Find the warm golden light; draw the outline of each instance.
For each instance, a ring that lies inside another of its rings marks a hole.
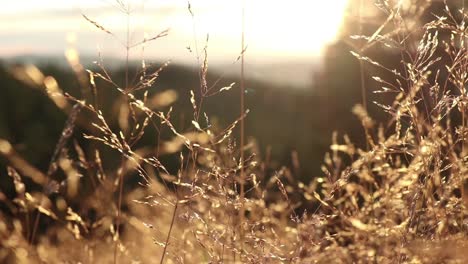
[[[189,46],[195,50],[197,45],[201,49],[208,33],[210,37],[209,46],[210,57],[224,61],[236,58],[240,51],[240,39],[242,24],[242,2],[244,2],[246,42],[249,56],[259,58],[292,57],[307,58],[320,56],[325,46],[334,40],[341,26],[348,0],[305,1],[301,0],[280,1],[258,0],[241,1],[189,0],[193,18],[188,9],[188,2],[184,0],[160,1],[136,1],[127,1],[133,12],[130,20],[131,36],[134,42],[140,41],[146,33],[149,37],[167,28],[171,29],[169,37],[159,40],[159,48],[163,48],[166,56],[184,61],[192,57],[185,53],[185,47]],[[27,16],[17,17],[22,13],[8,12],[4,14],[23,24],[17,25],[0,23],[0,28],[5,32],[21,32],[30,39],[39,30],[62,40],[63,45],[77,41],[77,49],[96,52],[97,46],[105,47],[108,53],[119,54],[118,45],[109,44],[113,39],[106,34],[98,35],[102,33],[82,18],[82,13],[87,15],[123,40],[126,36],[127,20],[125,14],[119,12],[113,1],[75,1],[69,6],[54,0],[45,0],[38,7],[33,0],[29,6],[15,6],[16,2],[7,5],[9,10],[21,9],[31,14]],[[38,44],[42,40],[35,40],[35,47],[52,47]],[[4,46],[0,49],[12,51],[12,47]],[[75,11],[66,13],[66,8]],[[95,35],[90,39],[90,31]]]
[[[0,153],[5,155],[10,153],[12,150],[13,149],[11,145],[8,141],[1,139],[0,140]]]
[[[334,40],[340,28],[348,0],[308,1],[297,0],[289,1],[279,1],[257,0],[255,1],[245,1],[245,25],[247,42],[250,48],[249,52],[263,56],[298,56],[319,55],[327,44]],[[225,50],[226,46],[238,46],[238,40],[241,29],[241,1],[235,1],[238,2],[227,7],[225,3],[217,5],[207,6],[204,12],[199,14],[200,26],[216,38],[224,39],[225,44],[221,45]]]

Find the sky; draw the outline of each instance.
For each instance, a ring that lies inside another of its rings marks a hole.
[[[236,59],[241,51],[242,10],[244,10],[246,61],[258,65],[268,65],[286,63],[303,63],[315,66],[326,46],[334,41],[340,29],[346,9],[347,0],[280,0],[190,0],[190,7],[193,17],[189,11],[187,0],[135,0],[122,2],[130,5],[131,13],[129,20],[130,30],[130,44],[139,43],[145,36],[151,37],[166,29],[170,29],[168,36],[131,50],[131,59],[147,58],[161,60],[171,60],[185,64],[195,62],[207,44],[209,61],[220,64],[229,64]],[[29,0],[3,1],[0,13],[0,57],[10,57],[20,55],[62,55],[68,47],[75,47],[81,55],[94,56],[100,53],[105,57],[124,57],[125,49],[122,44],[126,42],[127,15],[120,11],[116,0]],[[83,18],[82,13],[115,34],[114,36],[104,33]]]

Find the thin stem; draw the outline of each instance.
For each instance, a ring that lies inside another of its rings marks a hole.
[[[123,189],[123,168],[125,161],[124,157],[122,157],[121,164],[121,166],[118,172],[117,176],[119,180],[119,190],[118,203],[118,207],[116,221],[116,228],[117,240],[115,241],[114,248],[114,263],[118,263],[117,262],[118,240],[120,239],[119,229],[120,229],[121,208],[122,203]]]
[[[34,240],[38,226],[40,220],[41,214],[39,211],[37,211],[35,219],[33,228],[32,233],[30,239],[30,244],[32,244]]]
[[[118,245],[120,237],[119,235],[120,229],[121,207],[122,203],[123,189],[123,167],[125,162],[124,157],[122,157],[121,166],[117,174],[119,183],[118,207],[117,209],[116,230],[117,238],[114,244],[114,264],[116,264],[118,260],[117,257]],[[125,91],[129,91],[129,66],[130,44],[130,7],[128,3],[126,14],[127,15],[126,40],[126,55],[125,78]],[[126,103],[129,103],[128,99]]]
[[[244,206],[245,191],[244,186],[245,182],[244,159],[245,129],[245,125],[244,118],[241,118],[240,123],[240,177],[240,197],[241,201],[240,216],[240,234],[241,250],[243,247],[243,230],[242,226],[244,222],[245,207]],[[241,60],[240,99],[240,114],[244,116],[245,108],[245,103],[244,99],[245,89],[245,77],[244,73],[245,59],[244,53],[245,41],[245,0],[242,3],[242,22],[241,45]]]
[[[359,60],[360,64],[360,73],[361,89],[362,103],[365,110],[367,111],[367,100],[366,93],[365,80],[364,69],[364,65],[362,60]],[[363,0],[360,0],[359,15],[359,34],[362,35],[363,33],[363,11],[364,5]]]
[[[363,60],[359,59],[360,73],[361,93],[361,95],[362,105],[365,111],[368,112],[367,103],[367,97],[366,93],[367,91],[365,81],[365,75],[364,70],[365,72],[365,66]],[[363,33],[363,16],[364,0],[360,0],[359,13],[359,34],[362,35]],[[367,130],[368,129],[364,127],[366,138],[365,137],[366,146],[367,151],[369,148],[369,134]]]
[[[126,35],[127,40],[126,49],[126,61],[125,78],[125,88],[126,90],[129,89],[129,64],[130,46],[130,15],[131,14],[127,13],[127,26],[126,31],[127,37]]]
[[[167,236],[163,251],[160,262],[160,264],[163,264],[164,260],[167,250],[170,239],[171,233],[175,222],[176,214],[178,208],[179,200],[178,202],[178,197],[177,195],[177,200],[175,204],[172,217],[171,222]]]
[[[466,104],[462,104],[462,132],[463,130],[462,137],[462,158],[465,154],[465,144],[466,124]],[[466,85],[466,78],[462,85],[461,90],[463,94],[463,96],[467,96]],[[465,0],[462,0],[462,11],[463,9],[462,16],[462,20],[465,21],[465,16],[464,18],[465,10]],[[466,54],[467,52],[468,47],[467,46],[465,41],[465,45],[463,48],[465,51]],[[468,61],[466,59],[465,61],[465,66],[468,66],[466,62]]]

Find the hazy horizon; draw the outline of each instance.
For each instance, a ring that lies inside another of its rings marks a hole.
[[[126,37],[126,16],[120,12],[115,2],[110,0],[94,1],[90,0],[72,1],[46,0],[42,1],[24,0],[4,4],[4,8],[0,12],[0,57],[11,58],[19,56],[62,56],[67,48],[75,48],[80,55],[87,57],[97,57],[99,53],[106,58],[124,58],[125,50],[121,43]],[[170,60],[178,64],[197,65],[197,56],[201,58],[208,34],[208,62],[215,67],[221,66],[231,72],[237,71],[232,64],[241,52],[242,1],[190,0],[192,17],[188,8],[188,2],[183,0],[159,1],[136,0],[131,2],[132,15],[130,21],[130,42],[136,43],[142,40],[144,36],[151,37],[166,29],[170,29],[169,35],[147,44],[143,52],[140,47],[131,51],[130,58],[136,60],[145,59],[163,61]],[[268,69],[288,65],[296,69],[286,71],[288,78],[297,84],[304,85],[318,64],[326,46],[334,41],[340,29],[346,6],[347,0],[335,0],[313,3],[297,0],[289,1],[287,5],[283,3],[263,0],[246,1],[245,8],[245,34],[247,50],[245,55],[247,64],[252,66],[249,74],[257,76],[268,75]],[[114,37],[99,30],[83,18],[83,14],[114,33]],[[286,21],[282,18],[285,13],[296,13]],[[275,79],[281,79],[281,73],[271,72]],[[320,21],[327,20],[326,27]]]

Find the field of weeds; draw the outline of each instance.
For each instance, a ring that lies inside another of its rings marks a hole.
[[[0,263],[468,263],[468,145],[467,141],[468,75],[467,12],[461,5],[433,0],[389,1],[384,0],[375,2],[382,18],[372,31],[346,37],[353,49],[351,53],[360,63],[361,80],[372,78],[372,82],[362,82],[362,102],[349,110],[360,120],[365,141],[355,145],[346,134],[334,133],[329,151],[321,162],[322,174],[306,182],[294,177],[295,163],[269,173],[265,168],[265,161],[257,155],[255,143],[244,136],[245,120],[251,114],[245,104],[244,55],[249,49],[242,48],[238,59],[240,82],[231,84],[208,80],[207,47],[202,52],[198,72],[199,82],[187,97],[191,110],[182,121],[172,103],[177,99],[171,92],[149,93],[170,63],[152,65],[143,61],[136,72],[129,70],[128,52],[171,34],[166,30],[135,43],[124,40],[128,69],[117,81],[98,57],[94,69],[84,69],[74,49],[67,50],[67,59],[81,88],[80,93],[67,93],[53,77],[32,66],[15,66],[8,71],[15,78],[39,90],[67,117],[47,169],[35,168],[8,139],[0,139],[0,153],[8,173],[0,177],[14,187],[14,193],[0,192]],[[204,109],[205,103],[234,90],[239,94],[239,116],[225,126],[212,122]],[[390,53],[398,63],[391,65],[374,59],[371,54]],[[82,17],[105,34],[114,34],[85,13]],[[387,118],[376,120],[367,108],[377,105]],[[115,95],[114,107],[104,107],[109,93]],[[115,1],[126,17],[130,15],[125,2]],[[141,138],[153,138],[154,145],[141,144]],[[382,97],[382,101],[369,99],[369,93]]]

